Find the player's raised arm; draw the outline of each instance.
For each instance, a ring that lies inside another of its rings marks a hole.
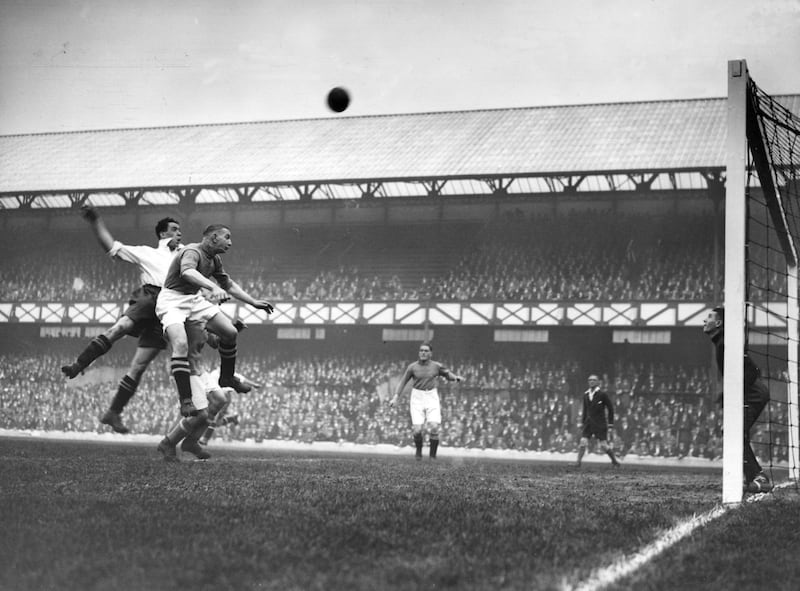
[[[99,243],[104,248],[105,252],[111,251],[115,241],[115,239],[107,228],[97,209],[93,206],[87,204],[81,207],[81,215],[89,224]]]

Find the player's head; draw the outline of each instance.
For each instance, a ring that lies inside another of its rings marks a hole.
[[[600,382],[599,376],[596,374],[590,374],[587,379],[589,386],[593,388],[599,386]]]
[[[432,355],[432,345],[429,341],[425,341],[420,344],[418,355],[421,361],[429,360]]]
[[[203,233],[203,242],[207,244],[213,248],[216,253],[223,253],[230,249],[232,245],[231,232],[227,226],[222,224],[214,224],[207,226]]]
[[[724,322],[724,307],[720,306],[716,306],[709,312],[704,320],[703,326],[703,330],[705,334],[712,336],[716,335],[723,330]]]
[[[181,234],[180,224],[177,220],[171,217],[165,217],[158,221],[155,227],[155,233],[159,240],[166,238],[171,238],[170,244],[170,248],[174,249],[181,242],[182,232]]]

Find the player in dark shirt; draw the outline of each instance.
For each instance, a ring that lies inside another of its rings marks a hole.
[[[198,378],[202,370],[190,364],[190,351],[200,348],[205,337],[202,330],[187,332],[187,327],[199,324],[219,337],[220,372],[219,383],[220,387],[231,387],[238,392],[248,392],[250,388],[235,376],[237,349],[237,330],[233,322],[220,309],[219,304],[227,300],[232,296],[258,309],[266,310],[269,315],[274,309],[267,300],[253,298],[229,277],[223,268],[220,255],[232,247],[231,231],[227,226],[218,224],[206,227],[201,242],[188,245],[174,258],[156,303],[156,312],[172,347],[171,370],[178,392],[181,414],[186,418],[181,428],[188,433],[181,448],[200,457],[209,455],[196,443],[207,427],[207,412],[204,408],[199,411],[192,398],[207,404],[204,387]],[[176,453],[174,442],[166,438],[157,446],[167,460],[174,460]]]
[[[432,460],[436,458],[439,441],[439,428],[441,421],[441,409],[437,386],[439,377],[443,377],[449,381],[463,381],[462,377],[452,372],[440,363],[431,359],[432,353],[432,345],[428,342],[423,342],[420,347],[418,354],[419,360],[409,365],[397,386],[396,393],[390,401],[390,406],[394,407],[400,394],[408,382],[413,380],[409,404],[412,423],[413,438],[415,445],[417,459],[422,460],[423,430],[427,423],[429,436],[429,455]]]
[[[751,446],[750,437],[750,432],[761,413],[770,401],[769,389],[760,378],[760,368],[745,354],[744,361],[744,449],[743,466],[746,491],[754,493],[761,492],[766,492],[772,489],[772,485],[768,477],[764,474]],[[703,329],[705,334],[709,336],[715,348],[715,361],[721,376],[724,372],[724,308],[720,306],[711,310],[704,321]],[[720,401],[724,402],[724,393]]]
[[[588,377],[589,388],[583,393],[582,418],[582,427],[577,462],[577,466],[581,466],[581,462],[592,437],[596,438],[599,442],[600,447],[610,458],[614,467],[619,467],[619,463],[615,456],[612,446],[609,441],[609,434],[613,433],[614,419],[614,407],[607,393],[601,390],[598,375],[593,374]]]

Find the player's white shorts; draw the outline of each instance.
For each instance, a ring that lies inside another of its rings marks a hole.
[[[190,375],[190,380],[192,396],[192,402],[198,411],[208,408],[209,405],[204,382],[201,376],[195,375]]]
[[[412,389],[410,397],[410,412],[412,425],[421,425],[427,422],[436,423],[441,423],[441,410],[438,389],[434,389],[428,391]]]
[[[219,306],[209,301],[200,293],[187,295],[172,289],[162,288],[156,302],[156,314],[164,328],[176,324],[183,324],[188,321],[199,322],[206,322],[220,312]]]

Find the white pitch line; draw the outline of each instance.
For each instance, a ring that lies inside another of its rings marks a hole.
[[[609,566],[596,570],[584,581],[574,586],[566,585],[562,588],[566,591],[597,591],[632,573],[690,534],[696,529],[725,514],[730,509],[735,508],[739,505],[721,505],[703,514],[694,516],[680,523],[668,530],[653,542],[631,555],[622,557]],[[745,502],[751,503],[759,501],[769,496],[769,492],[746,497]],[[794,485],[793,481],[774,486],[777,489]]]

